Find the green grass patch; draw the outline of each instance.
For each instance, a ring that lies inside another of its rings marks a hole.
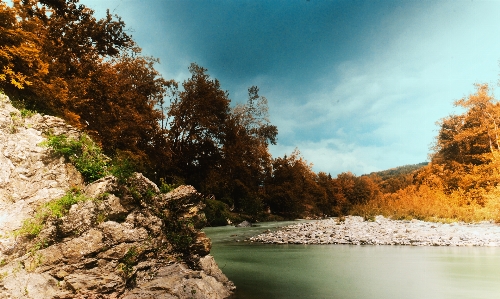
[[[24,118],[30,118],[36,114],[37,114],[37,111],[33,110],[25,109],[27,108],[22,108],[21,110],[20,108],[21,117]]]
[[[41,206],[35,213],[34,217],[25,220],[21,228],[13,233],[17,236],[25,236],[29,238],[34,238],[41,232],[48,219],[53,218],[60,218],[67,214],[72,205],[81,202],[91,200],[86,197],[78,190],[70,190],[63,197],[49,202]]]

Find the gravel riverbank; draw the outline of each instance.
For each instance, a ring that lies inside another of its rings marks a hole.
[[[402,245],[425,246],[500,246],[500,225],[487,222],[474,224],[462,223],[454,223],[446,224],[420,221],[415,219],[410,221],[389,219],[382,216],[376,216],[374,221],[364,221],[362,217],[356,216],[347,216],[343,222],[335,218],[296,224],[284,227],[276,231],[264,233],[247,239],[247,241],[280,244],[339,244],[362,245]]]

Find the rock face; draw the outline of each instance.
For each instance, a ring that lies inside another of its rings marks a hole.
[[[4,259],[3,254],[12,244],[12,238],[5,238],[12,230],[20,228],[24,219],[31,216],[35,208],[41,204],[62,196],[71,187],[83,187],[83,179],[76,169],[70,164],[64,163],[64,158],[53,158],[47,149],[37,145],[44,140],[42,134],[50,129],[55,133],[66,132],[69,136],[78,134],[75,130],[65,124],[61,119],[49,116],[42,116],[38,114],[28,118],[23,118],[19,110],[15,109],[5,95],[0,95],[0,235],[4,237],[0,239],[0,260]]]
[[[37,115],[23,119],[17,110],[11,106],[7,98],[2,97],[0,103],[0,298],[128,298],[229,298],[235,287],[219,269],[210,253],[210,240],[197,229],[204,224],[201,197],[192,186],[182,186],[167,194],[161,194],[155,184],[137,172],[123,183],[111,175],[86,186],[78,172],[61,158],[54,158],[48,149],[37,145],[44,140],[43,132],[50,130],[55,134],[76,135],[80,134],[57,118]],[[31,236],[17,235],[13,232],[22,227],[24,220],[33,217],[36,209],[45,203],[63,196],[72,187],[79,187],[85,199],[71,206],[68,213],[61,218],[49,217],[38,234]]]
[[[251,241],[280,244],[339,244],[362,245],[401,245],[424,246],[500,246],[500,226],[492,223],[479,223],[475,224],[457,223],[448,224],[427,222],[416,220],[406,221],[389,219],[382,216],[376,216],[374,221],[364,221],[362,217],[356,216],[347,216],[343,222],[338,219],[330,219],[298,224],[285,227],[275,232],[268,232],[248,239]]]

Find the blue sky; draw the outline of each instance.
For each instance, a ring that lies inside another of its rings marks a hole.
[[[122,17],[134,39],[143,50],[143,54],[160,58],[161,64],[156,67],[167,78],[182,82],[189,77],[188,66],[193,61],[208,69],[210,75],[220,80],[223,89],[228,90],[233,103],[247,101],[247,87],[258,85],[260,94],[268,99],[272,123],[278,126],[278,144],[270,148],[274,157],[283,156],[298,148],[315,171],[324,171],[333,175],[349,171],[359,175],[403,165],[426,161],[438,129],[435,122],[454,112],[453,101],[474,92],[474,83],[489,83],[493,90],[497,87],[500,53],[500,1],[354,1],[288,0],[284,1],[234,0],[221,1],[213,0],[79,0],[94,10],[97,17],[103,17],[106,8]]]

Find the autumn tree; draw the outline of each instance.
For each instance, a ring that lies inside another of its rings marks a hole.
[[[231,111],[230,118],[226,126],[226,142],[223,148],[224,156],[224,162],[223,171],[226,177],[225,180],[229,183],[225,197],[227,202],[235,207],[236,210],[254,214],[262,209],[262,194],[260,191],[266,177],[271,172],[271,155],[268,149],[269,144],[276,144],[277,127],[270,124],[268,109],[267,98],[258,95],[259,89],[255,86],[248,88],[248,101],[244,104],[240,104],[234,107]]]
[[[448,194],[457,191],[462,192],[467,201],[473,201],[484,205],[484,196],[487,192],[500,183],[498,171],[499,162],[498,155],[500,149],[498,135],[498,126],[500,122],[500,105],[490,94],[488,84],[477,84],[475,93],[454,102],[456,106],[466,109],[462,115],[452,115],[443,119],[439,123],[441,128],[437,137],[431,164],[425,173],[420,176],[420,180],[424,183],[428,182],[435,186],[439,186]]]
[[[158,109],[157,105],[163,98],[167,87],[176,85],[175,81],[165,81],[154,68],[156,60],[152,58],[124,54],[105,62],[101,63],[90,77],[89,88],[85,97],[77,100],[79,104],[75,106],[74,110],[86,124],[86,130],[91,133],[100,141],[106,152],[110,154],[119,153],[134,162],[140,171],[144,172],[157,173],[155,180],[162,176],[158,173],[166,170],[169,155],[166,131],[160,127],[160,123],[163,119],[162,111]]]
[[[125,33],[124,29],[125,23],[119,18],[113,18],[108,12],[106,18],[98,20],[93,16],[94,11],[74,0],[58,1],[40,0],[13,0],[15,10],[24,30],[37,37],[35,41],[41,60],[48,66],[27,77],[31,85],[20,92],[12,92],[11,96],[22,98],[40,110],[63,116],[74,125],[85,127],[85,122],[80,120],[78,114],[71,108],[76,106],[75,100],[86,97],[91,75],[105,58],[116,57],[120,52],[132,49],[134,44],[130,36]]]
[[[221,90],[219,80],[210,78],[206,69],[192,63],[190,67],[191,77],[183,83],[183,89],[171,103],[168,112],[168,139],[171,144],[171,170],[173,175],[187,183],[193,185],[205,194],[210,194],[236,211],[251,214],[255,214],[262,210],[262,197],[259,193],[266,174],[270,171],[271,157],[267,146],[276,142],[277,128],[269,123],[267,99],[258,95],[258,87],[250,87],[248,102],[231,108],[229,96],[226,91]]]
[[[477,165],[488,163],[493,158],[493,154],[500,150],[499,138],[500,110],[500,105],[489,93],[489,88],[487,84],[476,85],[477,89],[476,93],[461,99],[454,102],[455,106],[461,107],[466,109],[465,113],[461,115],[452,115],[441,120],[439,124],[441,126],[434,150],[433,161],[436,163],[449,163],[454,162],[462,164],[470,164]]]
[[[317,183],[322,190],[322,193],[317,197],[316,201],[316,205],[317,209],[321,215],[328,216],[341,216],[346,214],[349,205],[347,199],[342,191],[342,186],[340,181],[335,179],[329,174],[320,171],[317,175]]]
[[[179,177],[184,178],[186,183],[193,185],[204,193],[206,180],[212,171],[218,172],[222,166],[223,152],[223,146],[226,140],[226,124],[230,114],[230,102],[227,92],[221,90],[219,81],[206,74],[206,69],[193,63],[189,68],[192,77],[183,83],[184,90],[172,101],[168,112],[169,122],[168,138],[171,142],[172,162],[172,171]]]
[[[270,206],[271,212],[289,218],[293,218],[302,215],[308,210],[313,210],[315,203],[319,197],[323,195],[320,187],[316,181],[316,175],[312,169],[312,165],[306,162],[297,149],[290,155],[273,159],[272,170],[272,174],[266,181],[265,186],[267,198],[266,203]]]
[[[34,76],[39,75],[45,75],[48,71],[48,64],[42,60],[39,44],[40,41],[32,25],[27,25],[18,19],[17,10],[0,1],[0,87],[6,92],[11,94],[30,86],[34,83]]]
[[[108,10],[105,18],[97,20],[94,16],[94,11],[74,0],[14,0],[12,8],[1,2],[0,37],[3,41],[0,53],[0,63],[4,71],[0,76],[0,85],[11,98],[23,101],[30,108],[62,117],[71,124],[85,130],[102,145],[107,155],[127,157],[138,165],[142,165],[139,170],[154,174],[163,169],[168,159],[166,132],[160,125],[165,115],[158,107],[164,100],[166,90],[176,86],[176,82],[164,80],[154,67],[158,60],[148,57],[141,56],[141,51],[126,32],[124,22],[117,16],[111,16]]]

